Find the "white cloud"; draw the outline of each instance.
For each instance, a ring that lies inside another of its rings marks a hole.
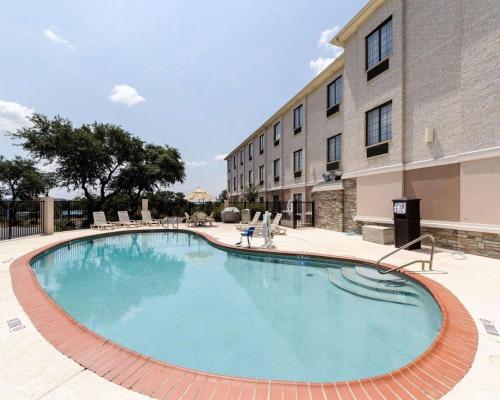
[[[334,26],[333,28],[327,29],[322,32],[321,32],[318,44],[319,47],[329,46],[331,40],[340,29],[339,26]]]
[[[224,160],[227,156],[227,154],[225,153],[223,154],[218,154],[215,156],[213,158],[214,161],[224,161]]]
[[[340,47],[331,45],[330,42],[331,40],[340,29],[337,25],[333,27],[325,30],[321,32],[320,37],[318,41],[318,46],[321,50],[324,55],[312,60],[311,60],[309,64],[315,75],[318,75],[322,71],[332,62],[339,56],[343,53],[343,49]]]
[[[187,166],[196,167],[200,167],[208,165],[208,162],[206,161],[185,161],[185,163]]]
[[[112,93],[109,98],[111,101],[119,103],[125,104],[130,107],[138,103],[146,101],[144,97],[140,96],[135,88],[125,84],[118,84],[114,86]]]
[[[310,61],[310,66],[316,76],[320,73],[339,56],[344,52],[341,48],[336,48],[335,54],[334,54],[330,57],[326,57],[326,58],[321,56],[316,59]]]
[[[61,36],[57,33],[55,32],[59,30],[54,26],[50,26],[50,27],[44,30],[44,36],[49,40],[54,43],[59,44],[61,44],[70,50],[75,50],[75,46],[72,44],[66,39]]]
[[[13,102],[0,100],[0,131],[11,132],[23,127],[31,124],[28,118],[33,114],[34,110],[28,107],[22,105],[16,102]]]

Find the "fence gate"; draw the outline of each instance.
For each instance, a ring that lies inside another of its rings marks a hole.
[[[43,233],[43,201],[39,200],[30,200],[28,201],[0,201],[0,240],[4,240],[8,239],[39,234]]]

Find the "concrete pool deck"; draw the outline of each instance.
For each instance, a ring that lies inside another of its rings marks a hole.
[[[68,358],[57,350],[42,337],[23,310],[12,290],[9,268],[14,258],[48,244],[96,233],[87,230],[60,233],[50,236],[41,236],[0,242],[0,315],[4,321],[19,317],[26,328],[16,332],[10,332],[5,322],[0,332],[0,398],[24,399],[53,398],[147,398],[103,379]],[[471,369],[466,375],[444,398],[449,399],[496,399],[500,397],[499,369],[490,360],[490,356],[500,356],[500,339],[486,334],[479,319],[483,318],[500,323],[500,313],[498,287],[500,280],[500,261],[471,255],[459,256],[447,251],[438,251],[435,258],[435,272],[424,275],[443,285],[454,293],[469,311],[476,323],[479,334],[478,350]],[[278,250],[306,253],[319,253],[340,256],[348,256],[375,260],[394,247],[363,242],[359,236],[350,236],[340,233],[312,228],[296,230],[288,229],[286,236],[275,237],[275,242]],[[219,224],[219,227],[192,229],[209,235],[227,244],[233,244],[240,238],[233,225]],[[387,261],[396,264],[422,257],[420,253],[403,251]],[[253,245],[259,246],[263,240],[256,238]]]

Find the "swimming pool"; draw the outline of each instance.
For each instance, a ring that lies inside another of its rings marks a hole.
[[[345,262],[236,252],[216,247],[199,236],[183,232],[132,233],[78,241],[49,251],[37,257],[32,263],[33,270],[42,287],[72,317],[99,334],[117,343],[154,358],[200,371],[249,378],[319,382],[357,379],[382,374],[399,368],[422,354],[435,339],[441,325],[442,315],[435,301],[424,287],[400,275],[391,275],[384,280],[370,267]]]

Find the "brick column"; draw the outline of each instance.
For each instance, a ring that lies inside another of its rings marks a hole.
[[[47,196],[43,198],[43,234],[49,235],[54,233],[54,198]]]
[[[142,211],[148,211],[148,208],[149,204],[148,199],[142,199],[141,208]]]

